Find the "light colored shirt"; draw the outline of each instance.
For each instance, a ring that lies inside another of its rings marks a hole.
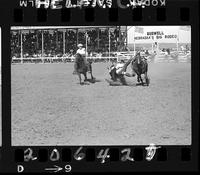
[[[119,74],[122,70],[124,66],[124,63],[117,63],[116,68],[116,73]]]
[[[82,48],[77,50],[77,54],[81,54],[81,55],[85,56],[86,53],[85,48]]]

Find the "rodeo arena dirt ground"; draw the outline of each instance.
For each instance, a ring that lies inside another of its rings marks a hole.
[[[156,63],[150,62],[148,74],[150,78],[150,86],[136,86],[137,81],[136,77],[126,78],[129,86],[111,86],[104,80],[109,77],[107,68],[110,63],[93,63],[93,74],[97,82],[81,86],[79,83],[78,76],[72,75],[73,69],[73,63],[53,64],[12,64],[11,67],[12,119],[12,145],[113,145],[147,145],[151,143],[159,145],[186,145],[191,144],[191,63]],[[129,65],[128,72],[131,71]]]

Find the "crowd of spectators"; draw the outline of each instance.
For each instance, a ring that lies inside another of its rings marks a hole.
[[[12,60],[17,59],[40,59],[49,60],[54,59],[58,59],[66,61],[73,61],[77,50],[77,43],[82,43],[85,48],[86,39],[85,30],[80,30],[77,34],[77,30],[66,30],[64,34],[62,30],[54,30],[35,30],[11,31],[11,56]],[[94,61],[103,61],[107,59],[115,60],[118,56],[117,54],[120,50],[119,45],[122,49],[125,45],[121,45],[123,39],[119,38],[124,34],[119,35],[119,31],[120,30],[116,29],[110,33],[110,53],[109,50],[109,34],[108,29],[100,30],[95,29],[86,31],[88,35],[87,44],[87,56],[90,60],[91,57]],[[170,48],[164,48],[159,51],[161,55],[162,54],[176,58],[178,57],[179,53]],[[137,46],[136,50],[141,52],[141,53],[149,58],[156,57],[154,56],[158,54],[155,50],[152,54],[152,49],[148,50],[147,48],[138,48]],[[180,52],[187,53],[190,49],[188,45],[180,45]],[[42,42],[42,37],[43,39],[43,45]]]
[[[76,53],[77,47],[77,43],[81,43],[85,46],[86,40],[85,31],[79,31],[78,34],[76,30],[67,30],[63,36],[63,31],[55,30],[26,30],[26,31],[11,31],[11,57],[14,58],[21,58],[21,57],[25,58],[54,57],[72,57]],[[88,33],[87,46],[88,56],[95,56],[99,57],[103,56],[108,55],[109,47],[108,29],[103,30],[99,30],[99,35],[97,29],[86,32]],[[116,30],[110,33],[110,51],[112,52],[117,51],[119,43],[119,32],[116,28]],[[43,45],[42,42],[42,31],[43,33]],[[63,42],[63,41],[65,41],[65,46]],[[21,32],[22,32],[22,38],[21,37]],[[62,37],[65,36],[65,38]],[[43,51],[42,49],[43,46]],[[21,47],[22,44],[22,48]]]

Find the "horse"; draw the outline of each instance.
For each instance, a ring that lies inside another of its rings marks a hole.
[[[148,87],[150,83],[150,80],[147,74],[148,70],[148,64],[145,58],[146,57],[139,56],[141,55],[136,55],[134,60],[132,61],[131,66],[132,71],[136,73],[137,75],[137,80],[139,84],[141,82],[143,86],[144,84],[144,83],[141,76],[143,73],[145,76],[145,82]]]
[[[75,56],[74,72],[73,74],[77,74],[79,78],[79,81],[81,85],[83,84],[81,78],[81,74],[83,74],[85,78],[84,82],[88,80],[87,77],[87,72],[89,72],[91,76],[91,80],[95,80],[94,79],[92,72],[92,64],[91,66],[92,62],[90,61],[86,61],[86,63],[82,55],[77,53]]]

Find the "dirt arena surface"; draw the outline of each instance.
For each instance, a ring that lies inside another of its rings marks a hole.
[[[82,86],[78,84],[78,76],[72,75],[73,69],[73,63],[68,63],[64,64],[20,64],[11,66],[12,106],[12,145],[18,146],[27,145],[33,146],[34,145],[147,145],[150,143],[154,143],[158,145],[187,145],[191,144],[191,63],[149,63],[149,76],[151,80],[149,87],[136,86],[136,78],[126,78],[130,86],[111,86],[104,80],[108,77],[107,63],[93,63],[93,73],[97,81],[96,83]]]

